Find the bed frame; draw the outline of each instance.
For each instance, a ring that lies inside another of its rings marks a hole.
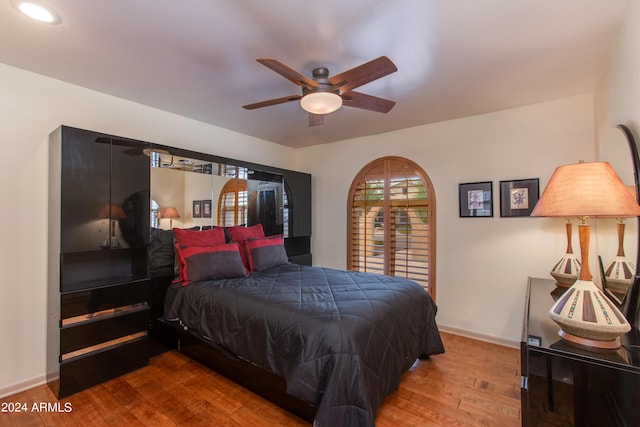
[[[194,334],[181,328],[178,323],[162,320],[165,294],[172,278],[166,276],[152,281],[151,311],[152,315],[150,336],[162,344],[156,345],[157,353],[164,351],[168,348],[176,348],[181,353],[211,369],[306,421],[312,424],[315,418],[317,408],[313,405],[288,394],[286,390],[286,384],[283,378],[270,371],[241,359],[231,357]]]

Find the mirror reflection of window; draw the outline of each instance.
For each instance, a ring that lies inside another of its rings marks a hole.
[[[229,226],[246,224],[247,220],[247,184],[246,180],[237,178],[232,178],[225,184],[220,193],[218,215],[218,226]]]
[[[159,216],[160,208],[158,204],[155,200],[151,199],[150,214],[150,218],[151,222],[150,223],[152,228],[158,228],[159,226]]]
[[[285,182],[283,196],[283,237],[289,237],[289,225],[290,217],[289,206],[288,187]]]

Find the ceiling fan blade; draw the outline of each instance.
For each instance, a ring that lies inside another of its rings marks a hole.
[[[294,101],[301,99],[302,95],[292,95],[290,96],[284,97],[263,101],[251,104],[245,105],[244,104],[243,108],[250,110],[263,107]]]
[[[382,56],[378,58],[356,67],[336,75],[329,78],[329,81],[332,85],[343,84],[341,91],[348,92],[358,87],[397,71],[395,64],[387,56]]]
[[[317,114],[309,113],[309,126],[316,126],[323,125],[324,123],[324,115],[320,114]]]
[[[358,108],[384,113],[386,113],[392,109],[396,102],[389,100],[357,92],[351,91],[342,95],[343,99],[343,105],[346,106]]]
[[[316,81],[294,70],[278,61],[274,59],[266,58],[258,58],[257,61],[281,75],[289,80],[298,86],[317,87],[320,85]]]

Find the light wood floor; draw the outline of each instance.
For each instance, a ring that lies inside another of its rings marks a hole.
[[[179,353],[172,351],[153,358],[149,366],[71,396],[61,402],[60,410],[65,411],[65,403],[70,403],[71,412],[33,412],[33,404],[58,402],[46,386],[41,386],[0,400],[3,410],[13,403],[27,403],[27,413],[0,413],[0,426],[221,426],[304,426],[308,424]],[[446,353],[417,363],[403,378],[398,391],[387,398],[379,410],[376,420],[376,427],[433,426],[520,426],[520,392],[519,351],[442,332]]]

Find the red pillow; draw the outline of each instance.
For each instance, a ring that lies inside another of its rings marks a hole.
[[[201,231],[175,228],[173,230],[175,237],[176,243],[187,246],[217,246],[225,243],[224,229],[217,227],[210,229]]]
[[[264,238],[265,236],[262,224],[258,224],[251,226],[247,227],[243,226],[234,226],[228,228],[228,232],[231,240],[239,243],[244,242],[250,238],[257,239]]]
[[[240,253],[244,264],[247,270],[251,270],[246,256],[245,243],[248,239],[258,239],[265,238],[264,231],[261,223],[249,227],[240,226],[229,227],[227,231],[232,241],[238,243],[240,249]]]
[[[176,245],[189,246],[218,246],[226,243],[224,231],[223,229],[219,227],[203,231],[188,229],[173,228]],[[179,269],[176,273],[176,277],[172,283],[175,283],[186,280],[183,273],[184,264],[176,251],[176,265]]]
[[[238,245],[234,243],[215,246],[190,246],[176,245],[176,249],[183,264],[182,273],[184,277],[182,286],[186,286],[190,283],[195,281],[224,279],[240,277],[244,277],[247,273],[242,262]]]
[[[262,239],[250,239],[245,243],[245,247],[250,271],[255,272],[264,270],[273,267],[289,263],[282,236],[272,236]]]

